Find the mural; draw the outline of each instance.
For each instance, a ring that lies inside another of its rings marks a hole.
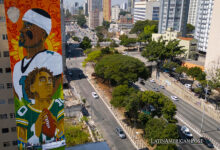
[[[64,140],[64,105],[62,89],[62,67],[61,32],[60,9],[60,2],[56,0],[5,0],[5,7],[9,48],[12,73],[14,93],[14,97],[16,114],[16,119],[18,142],[19,149],[24,149],[30,145],[41,146],[42,144]]]

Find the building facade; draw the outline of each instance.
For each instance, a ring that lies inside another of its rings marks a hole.
[[[119,19],[120,7],[119,5],[114,5],[116,6],[112,6],[111,10],[112,8],[111,15],[111,20],[113,21],[117,21]]]
[[[190,0],[189,10],[188,15],[188,23],[193,25],[194,27],[196,24],[197,14],[198,10],[199,2],[201,0]]]
[[[148,1],[147,0],[143,1],[135,2],[134,7],[134,22],[136,22],[140,20],[142,21],[145,20],[159,20],[159,16],[160,4],[159,0],[150,0]]]
[[[0,149],[3,150],[12,150],[17,149],[17,136],[16,127],[15,116],[14,103],[12,85],[12,79],[10,66],[9,51],[8,43],[7,38],[7,33],[5,16],[4,1],[0,0],[0,121]]]
[[[123,2],[125,3],[123,3],[120,5],[120,9],[124,10],[125,12],[127,9],[127,3]]]
[[[84,4],[83,3],[83,7],[84,15],[87,16],[88,16],[88,0],[86,0]]]
[[[220,68],[220,49],[219,51],[220,43],[220,23],[219,17],[220,11],[220,1],[216,0],[214,2],[212,17],[210,28],[208,44],[206,56],[205,66],[205,70],[208,72],[208,76],[209,75],[213,76],[209,73],[210,73],[214,71],[218,68]]]
[[[111,0],[103,0],[103,16],[104,20],[110,22],[111,20]]]
[[[160,9],[160,17],[158,29],[158,33],[165,33],[165,31],[169,28],[171,28],[182,33],[183,35],[183,37],[186,33],[186,26],[188,18],[189,0],[161,0]]]
[[[88,0],[88,9],[89,17],[88,22],[89,28],[94,29],[98,26],[102,25],[103,18],[102,5],[102,0]]]
[[[194,38],[198,40],[198,45],[197,47],[198,51],[203,52],[207,52],[208,41],[210,26],[212,15],[213,6],[214,0],[199,0],[199,2],[198,6],[199,6],[196,23],[195,30]]]
[[[128,4],[127,8],[128,12],[131,12],[129,13],[133,14],[133,12],[135,0],[128,0]]]

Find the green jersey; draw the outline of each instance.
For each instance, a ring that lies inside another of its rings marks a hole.
[[[35,123],[38,118],[38,117],[42,111],[35,108],[30,104],[26,105],[28,106],[24,106],[20,107],[16,114],[16,122],[17,126],[23,127],[27,129],[27,141],[22,140],[24,139],[18,139],[21,141],[25,143],[36,144],[52,142],[52,141],[56,140],[57,128],[55,131],[54,137],[49,137],[42,133],[41,133],[39,137],[36,136],[35,131]],[[60,99],[55,99],[54,101],[53,99],[49,107],[47,108],[51,113],[58,123],[61,119],[65,118],[64,117],[64,101]]]

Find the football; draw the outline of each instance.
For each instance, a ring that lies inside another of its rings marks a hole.
[[[46,112],[46,116],[44,120],[45,122],[42,126],[42,133],[51,138],[54,137],[56,128],[56,122],[52,117],[52,116],[51,112],[47,109],[42,110]]]

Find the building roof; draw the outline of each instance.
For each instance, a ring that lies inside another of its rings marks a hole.
[[[90,143],[78,145],[73,147],[68,147],[64,149],[66,150],[110,150],[110,149],[106,142],[98,142],[94,143]]]
[[[186,40],[190,41],[194,39],[193,38],[187,37],[177,37],[182,40]]]

